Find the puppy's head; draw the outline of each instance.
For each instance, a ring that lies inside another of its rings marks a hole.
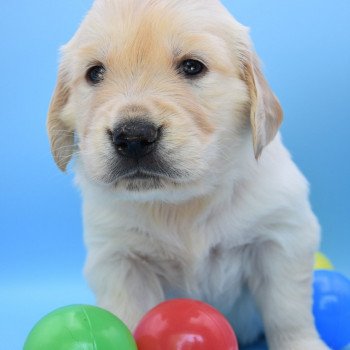
[[[73,38],[62,50],[63,55],[56,87],[49,110],[48,127],[53,156],[60,169],[65,170],[73,152],[77,155],[80,170],[89,181],[127,195],[152,197],[164,193],[169,200],[172,195],[197,195],[215,185],[223,172],[233,168],[242,157],[259,157],[264,147],[274,138],[282,118],[282,113],[279,104],[262,75],[245,28],[235,21],[217,0],[128,0],[96,0],[91,10]],[[253,146],[245,147],[247,138]]]

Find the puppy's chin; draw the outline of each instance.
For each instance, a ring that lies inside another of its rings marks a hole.
[[[125,177],[117,180],[108,186],[110,193],[115,195],[119,199],[143,202],[159,201],[173,203],[179,203],[191,199],[204,193],[205,189],[200,180],[194,181],[183,181],[185,180],[177,181],[177,180],[160,176],[142,175],[140,176]]]
[[[140,174],[135,174],[117,179],[113,183],[114,187],[116,191],[120,190],[124,190],[137,193],[140,192],[144,192],[160,190],[164,189],[170,185],[170,181],[160,177],[159,175],[154,175],[146,174],[138,173]],[[175,181],[173,184],[176,185]]]
[[[208,186],[204,185],[199,181],[188,184],[172,182],[162,179],[161,180],[154,182],[147,180],[140,180],[133,182],[121,182],[114,187],[111,191],[119,200],[142,202],[161,202],[177,204],[184,202],[206,195],[210,190]]]

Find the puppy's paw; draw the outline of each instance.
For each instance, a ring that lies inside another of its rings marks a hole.
[[[122,320],[132,333],[135,330],[139,322],[143,315],[143,313],[139,309],[135,307],[133,308],[131,304],[131,303],[125,305],[125,307],[121,307],[124,305],[113,305],[109,303],[98,302],[98,306],[105,309],[109,311]]]

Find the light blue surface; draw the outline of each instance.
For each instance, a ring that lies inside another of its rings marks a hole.
[[[55,82],[58,58],[57,49],[70,38],[91,2],[87,0],[62,0],[58,1],[23,0],[21,1],[0,1],[1,56],[0,113],[1,128],[0,149],[1,168],[0,177],[0,311],[0,349],[13,350],[21,349],[26,334],[39,318],[53,309],[67,304],[95,302],[83,280],[81,272],[85,254],[81,236],[80,197],[72,182],[72,177],[59,173],[50,157],[45,127],[45,116]],[[297,0],[289,1],[267,0],[226,0],[227,4],[239,20],[252,28],[252,36],[270,82],[284,107],[285,119],[282,129],[285,142],[299,165],[311,183],[312,203],[323,227],[323,249],[333,261],[338,270],[349,275],[350,221],[349,187],[350,171],[350,113],[349,109],[350,93],[350,2],[346,0]]]

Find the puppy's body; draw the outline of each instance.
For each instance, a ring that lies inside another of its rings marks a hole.
[[[293,323],[311,320],[301,320],[299,311],[295,320],[288,310],[297,294],[293,286],[309,289],[312,266],[312,252],[318,241],[318,227],[307,201],[307,185],[277,137],[268,147],[257,164],[253,158],[243,179],[232,181],[232,174],[227,173],[212,193],[178,203],[167,203],[163,201],[150,201],[121,200],[107,190],[101,195],[100,188],[95,188],[82,177],[78,179],[84,194],[85,236],[89,254],[86,272],[100,305],[124,317],[129,325],[134,326],[142,315],[152,306],[169,297],[191,297],[207,301],[225,313],[231,320],[241,342],[251,343],[263,330],[251,294],[259,294],[267,287],[267,294],[281,293],[278,288],[286,288],[286,294],[261,296],[262,307],[286,306],[286,311],[275,309],[271,316],[276,325],[287,322],[292,339]],[[303,308],[311,308],[309,297],[310,290],[305,290]],[[137,304],[131,303],[128,299],[135,300]],[[290,291],[285,287],[290,283]]]
[[[326,350],[315,331],[311,311],[311,286],[313,258],[319,239],[318,226],[309,206],[307,184],[283,146],[277,132],[282,116],[278,102],[261,73],[245,28],[236,22],[216,0],[184,1],[166,0],[150,1],[97,0],[76,35],[65,48],[57,87],[50,110],[48,124],[54,157],[61,169],[65,168],[74,149],[74,133],[78,141],[76,168],[78,182],[84,198],[85,241],[88,248],[86,275],[97,297],[98,304],[114,312],[133,328],[145,312],[166,298],[177,296],[192,297],[208,301],[229,316],[242,343],[250,343],[261,334],[263,322],[271,350]]]

